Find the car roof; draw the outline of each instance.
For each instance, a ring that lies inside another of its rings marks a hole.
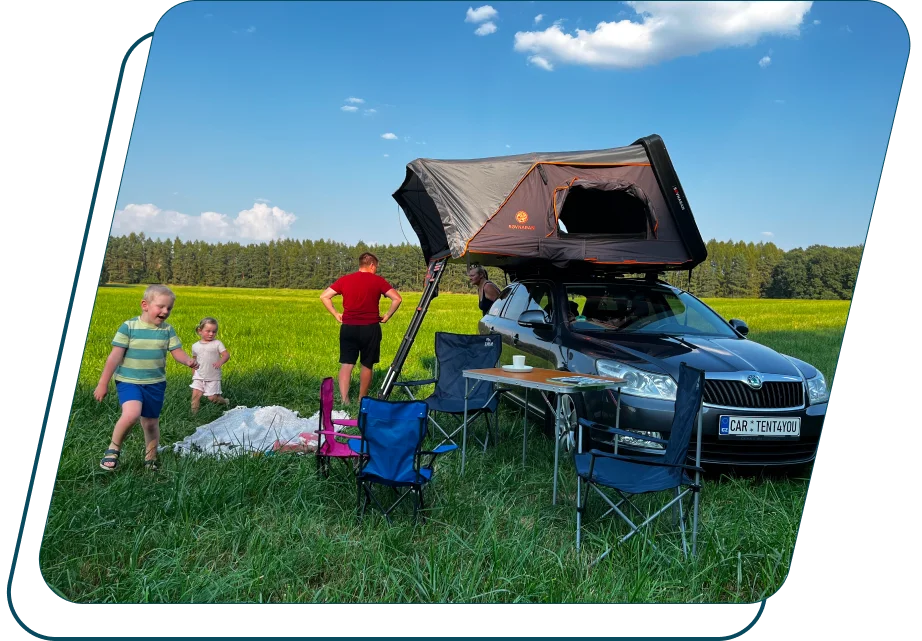
[[[676,293],[686,293],[683,289],[676,287],[664,281],[657,280],[652,282],[644,279],[634,278],[622,278],[612,279],[592,278],[579,274],[567,276],[566,274],[556,275],[544,274],[542,275],[526,276],[510,281],[508,287],[523,281],[550,281],[559,285],[609,285],[643,287],[651,289],[666,289]]]

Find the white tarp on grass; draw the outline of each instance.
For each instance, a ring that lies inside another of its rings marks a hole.
[[[319,411],[309,418],[300,417],[297,412],[280,406],[252,407],[239,406],[225,412],[220,418],[199,427],[192,435],[173,445],[173,451],[180,455],[235,456],[240,454],[281,450],[312,451],[316,449],[316,432],[319,421]],[[333,411],[333,419],[349,419],[345,412]]]

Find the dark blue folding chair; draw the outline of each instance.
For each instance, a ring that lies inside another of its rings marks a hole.
[[[419,401],[387,401],[364,397],[361,402],[358,424],[362,437],[361,443],[350,444],[361,456],[357,474],[358,508],[359,517],[363,516],[370,503],[379,509],[390,524],[390,513],[410,494],[415,494],[414,515],[419,517],[419,511],[424,508],[423,489],[433,478],[433,467],[436,456],[456,449],[457,445],[442,445],[431,451],[422,451],[422,444],[426,437],[428,429],[428,409],[426,403]],[[371,490],[375,484],[391,488],[397,495],[395,502],[386,509]]]
[[[577,475],[576,547],[579,551],[581,533],[590,487],[610,506],[600,519],[614,513],[627,523],[630,529],[617,543],[623,543],[670,508],[676,509],[681,532],[683,553],[687,558],[686,530],[686,516],[683,510],[683,500],[689,494],[693,495],[692,556],[696,554],[699,496],[701,487],[700,476],[703,471],[700,466],[701,432],[702,428],[701,413],[705,373],[681,363],[677,388],[674,416],[668,440],[658,439],[635,432],[609,427],[584,419],[579,419],[579,423],[589,430],[602,432],[610,438],[614,436],[614,453],[603,452],[596,449],[583,453],[581,429],[578,447],[574,459]],[[620,437],[646,440],[666,447],[660,456],[628,456],[619,454],[617,444]],[[631,501],[631,497],[641,494],[672,490],[674,497],[665,506],[648,516]],[[690,439],[697,423],[697,442],[694,466],[687,464]],[[636,525],[621,508],[625,505],[645,519]],[[602,491],[603,487],[609,489],[620,499],[616,502]],[[596,563],[612,551],[610,547],[592,563]]]
[[[482,442],[474,433],[474,438],[486,449],[492,427],[490,416],[496,412],[500,392],[495,389],[493,383],[480,380],[469,382],[467,406],[468,410],[467,426],[464,421],[465,393],[468,384],[461,372],[466,369],[484,369],[496,367],[502,353],[502,340],[500,334],[470,335],[436,332],[435,339],[436,368],[434,378],[425,380],[398,382],[394,385],[403,388],[411,398],[415,398],[410,388],[435,383],[433,394],[423,400],[428,407],[431,422],[442,434],[440,445],[444,443],[457,444],[455,438],[480,415],[484,416],[487,426],[487,434]],[[453,415],[460,423],[452,429],[441,425],[436,419],[437,414]]]

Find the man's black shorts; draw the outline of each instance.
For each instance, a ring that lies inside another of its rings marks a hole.
[[[340,364],[355,364],[361,355],[361,365],[370,368],[380,360],[380,346],[382,335],[380,324],[376,323],[368,325],[341,325],[340,332]]]

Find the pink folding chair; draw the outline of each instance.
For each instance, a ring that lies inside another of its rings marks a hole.
[[[361,456],[361,436],[336,431],[334,426],[349,427],[357,427],[358,423],[356,419],[332,419],[334,395],[333,378],[328,377],[322,380],[320,395],[320,405],[316,455],[318,475],[329,476],[330,460],[335,458],[351,463]],[[338,438],[347,439],[339,442]]]

